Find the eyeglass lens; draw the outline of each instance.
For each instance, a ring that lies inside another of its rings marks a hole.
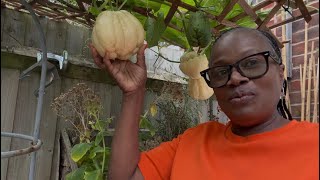
[[[268,69],[267,58],[264,54],[256,54],[258,55],[251,56],[242,60],[239,61],[234,65],[219,66],[209,69],[207,73],[205,78],[210,81],[210,86],[213,87],[220,87],[224,85],[228,82],[230,77],[232,73],[232,68],[235,67],[236,69],[241,75],[251,79],[256,78],[266,73],[267,69]]]

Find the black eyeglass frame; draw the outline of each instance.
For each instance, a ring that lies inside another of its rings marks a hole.
[[[207,69],[200,72],[200,74],[205,80],[209,87],[214,88],[219,88],[225,86],[230,79],[231,78],[232,70],[233,66],[243,77],[246,77],[250,79],[257,79],[263,76],[268,72],[269,68],[269,62],[268,60],[270,56],[277,64],[281,65],[281,62],[279,62],[275,59],[277,58],[272,57],[270,51],[264,51],[262,52],[253,54],[249,56],[245,57],[241,59],[235,63],[230,65],[225,65],[212,67]],[[258,76],[253,77],[249,77],[245,76],[243,72],[241,70],[239,66],[240,62],[246,59],[257,55],[263,55],[265,59],[267,67],[266,66],[266,71],[262,74]],[[210,80],[206,78],[206,75],[211,69],[219,67],[227,67],[225,66],[229,67],[228,69],[229,71],[228,78],[224,84],[220,86],[214,87],[210,86]]]

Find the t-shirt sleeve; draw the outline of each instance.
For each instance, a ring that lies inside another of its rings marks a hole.
[[[157,147],[149,151],[143,152],[141,153],[140,160],[138,166],[143,175],[145,180],[158,180],[169,179],[170,177],[172,166],[177,148],[181,138],[181,135],[171,141],[162,143]]]

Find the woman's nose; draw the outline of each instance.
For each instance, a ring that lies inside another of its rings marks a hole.
[[[238,86],[245,83],[249,81],[249,78],[243,76],[238,72],[236,68],[232,68],[232,69],[229,81],[227,82],[227,86],[231,87],[236,86]]]

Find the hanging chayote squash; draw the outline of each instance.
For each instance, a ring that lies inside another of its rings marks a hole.
[[[92,33],[92,41],[93,45],[101,56],[103,57],[107,51],[111,59],[128,60],[132,55],[136,54],[139,49],[144,43],[145,32],[143,27],[139,20],[131,14],[123,9],[119,11],[104,11],[99,14],[94,25]]]
[[[207,58],[204,54],[202,55],[197,54],[197,52],[191,51],[193,52],[188,52],[183,55],[180,59],[180,65],[179,67],[181,71],[189,77],[188,86],[188,94],[193,98],[199,100],[205,100],[209,98],[214,94],[213,89],[209,87],[203,78],[200,74],[201,71],[207,69],[208,67],[208,62]]]

